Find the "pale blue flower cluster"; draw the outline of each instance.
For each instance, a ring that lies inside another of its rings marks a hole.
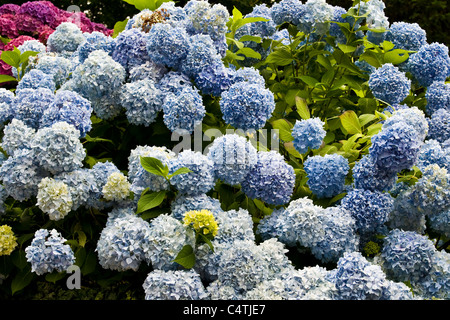
[[[294,139],[293,143],[295,148],[298,152],[302,154],[306,152],[310,149],[318,149],[321,145],[326,135],[326,132],[324,128],[325,123],[319,118],[309,118],[309,119],[297,121],[294,126],[292,130],[292,136]]]
[[[418,51],[423,45],[427,44],[427,38],[426,31],[420,27],[417,23],[399,22],[395,22],[390,25],[388,32],[387,31],[385,40],[393,43],[396,48],[413,51]]]
[[[350,212],[351,216],[355,219],[356,225],[356,229],[360,236],[366,239],[378,234],[382,234],[386,229],[385,224],[388,220],[390,212],[393,210],[394,202],[394,198],[389,194],[376,191],[353,189],[347,193],[347,195],[342,199],[341,204],[342,207]]]
[[[425,277],[421,278],[419,282],[412,285],[415,291],[426,299],[437,299],[450,300],[450,254],[443,250],[441,251],[437,251],[433,254],[432,259],[432,265],[431,269]]]
[[[196,85],[203,94],[207,95],[211,95],[216,97],[220,97],[223,92],[229,89],[229,88],[233,83],[234,78],[235,80],[235,71],[230,68],[224,66],[222,62],[208,65],[205,67],[196,75],[194,80]]]
[[[203,103],[202,97],[196,88],[191,86],[186,86],[181,91],[176,94],[168,94],[165,98],[162,107],[164,115],[164,122],[168,129],[174,132],[181,132],[185,131],[189,133],[193,132],[196,126],[200,125],[206,113],[206,109]]]
[[[191,196],[187,195],[179,195],[171,204],[171,216],[179,220],[183,219],[186,212],[194,210],[208,210],[214,213],[213,214],[222,212],[220,201],[205,194],[198,195]]]
[[[257,161],[257,150],[245,137],[234,134],[226,134],[215,139],[211,145],[208,152],[208,156],[214,164],[214,173],[216,178],[220,179],[226,183],[232,185],[240,184],[245,179],[251,168]]]
[[[195,235],[193,230],[185,226],[183,222],[167,214],[163,214],[151,220],[150,225],[150,234],[148,240],[148,253],[153,269],[158,269],[166,271],[181,269],[181,266],[177,263],[174,260],[182,248],[188,244],[194,247],[195,239]]]
[[[13,101],[15,98],[15,96],[13,92],[4,88],[0,88],[0,128],[3,128],[5,122],[11,119],[12,115],[12,105]]]
[[[438,141],[433,139],[430,139],[425,141],[420,150],[417,161],[415,165],[422,171],[430,164],[436,164],[443,168],[450,170],[450,150],[443,147]]]
[[[306,9],[304,5],[298,0],[282,0],[282,1],[275,3],[271,6],[271,17],[276,25],[281,25],[284,23],[290,23],[294,25],[298,25],[301,17],[305,14]]]
[[[437,232],[443,235],[448,238],[450,237],[450,209],[445,210],[445,211],[429,216],[429,220],[430,228],[436,232]]]
[[[382,169],[377,167],[370,154],[364,156],[358,161],[357,161],[352,169],[352,174],[354,186],[355,189],[363,189],[373,191],[389,191],[395,184],[397,180],[397,173],[387,173]]]
[[[53,100],[44,111],[40,120],[40,128],[50,127],[57,122],[65,122],[74,126],[80,133],[80,138],[84,138],[91,129],[92,124],[91,119],[92,110],[91,103],[76,92],[65,90],[58,90],[55,95]]]
[[[305,10],[303,14],[299,16],[299,23],[298,28],[302,31],[307,33],[311,33],[313,32],[319,35],[325,35],[328,30],[330,25],[329,21],[333,20],[334,12],[334,8],[324,0],[309,0],[304,3]]]
[[[82,63],[87,59],[90,53],[97,50],[101,50],[106,52],[111,55],[115,49],[116,43],[113,38],[106,35],[100,32],[95,31],[89,34],[85,34],[85,39],[78,47],[75,53],[78,57],[79,62]]]
[[[26,40],[25,42],[16,48],[22,53],[22,54],[29,51],[37,52],[41,53],[46,52],[47,48],[46,47],[43,43],[38,40]]]
[[[109,215],[107,224],[101,233],[96,248],[99,263],[104,269],[108,269],[120,271],[132,270],[137,271],[142,262],[149,263],[150,259],[149,246],[148,242],[150,238],[151,230],[148,222],[137,216],[132,208],[115,208]],[[115,211],[123,211],[121,212],[113,212]]]
[[[162,100],[160,91],[153,80],[149,79],[144,79],[124,84],[121,88],[120,99],[121,104],[126,111],[126,115],[128,120],[131,124],[148,126],[155,121],[158,114],[162,109]]]
[[[133,67],[129,70],[128,75],[129,82],[134,82],[139,80],[143,80],[150,79],[158,83],[169,70],[163,65],[157,64],[149,60],[144,63]]]
[[[374,97],[392,105],[400,103],[408,96],[411,88],[411,80],[406,77],[405,73],[401,71],[395,66],[390,63],[386,63],[370,74],[369,82],[368,83]]]
[[[199,275],[194,270],[180,270],[172,271],[154,270],[148,274],[143,284],[146,300],[204,300],[210,298],[203,284]]]
[[[149,60],[149,54],[147,50],[147,46],[148,34],[136,28],[133,28],[119,33],[119,34],[114,40],[114,46],[111,55],[114,60],[119,63],[128,71],[135,66],[138,66],[143,64]],[[107,52],[109,51],[103,50]]]
[[[328,154],[324,156],[319,155],[308,157],[304,163],[304,169],[306,172],[308,179],[307,184],[312,193],[319,198],[330,198],[344,191],[345,180],[350,168],[348,162],[348,160],[341,155],[335,154]]]
[[[14,155],[15,151],[21,149],[30,149],[31,146],[30,143],[33,138],[35,134],[36,130],[27,126],[20,120],[16,119],[12,119],[12,121],[5,126],[3,130],[3,136],[1,142],[1,148],[9,155]]]
[[[434,43],[422,45],[417,53],[410,56],[408,60],[408,70],[419,84],[425,87],[429,87],[434,81],[444,81],[450,74],[450,60],[448,48],[446,45],[434,42]]]
[[[197,195],[206,193],[213,188],[216,180],[213,172],[214,164],[209,158],[201,153],[190,150],[184,150],[178,154],[176,158],[171,159],[168,163],[170,175],[180,168],[186,167],[192,171],[187,173],[174,176],[170,180],[171,184],[180,192],[183,194],[192,195]]]
[[[418,282],[420,279],[428,274],[432,267],[432,257],[436,250],[432,241],[425,236],[419,234],[413,231],[405,231],[394,228],[384,239],[383,248],[381,254],[382,265],[388,276],[397,281],[409,281],[413,283]]]
[[[40,120],[46,108],[52,103],[54,99],[54,95],[53,91],[47,88],[40,88],[36,89],[23,89],[16,93],[14,100],[11,104],[11,118],[14,118],[23,121],[26,125],[35,129],[38,129],[40,125]]]
[[[442,108],[447,109],[445,110],[450,110],[450,84],[448,84],[443,81],[436,81],[429,85],[426,89],[425,97],[427,101],[426,109],[427,113],[431,116],[436,111]]]
[[[54,229],[50,230],[40,229],[35,232],[34,237],[30,245],[25,248],[26,258],[29,263],[31,263],[32,271],[38,275],[41,275],[55,271],[62,272],[66,271],[71,266],[75,263],[75,257],[71,247],[67,244],[63,244],[67,241]]]
[[[429,139],[434,139],[440,142],[443,142],[450,139],[450,109],[440,108],[434,112],[428,120],[429,129],[428,136]]]
[[[220,103],[220,107],[223,114],[223,118],[226,123],[238,129],[247,130],[253,129],[257,130],[263,127],[266,122],[270,117],[275,108],[275,103],[273,94],[270,90],[259,84],[244,82],[236,82],[227,90],[222,93]]]
[[[295,181],[295,175],[293,167],[286,162],[281,154],[276,151],[258,151],[257,156],[256,163],[252,165],[247,175],[241,183],[242,190],[249,198],[258,199],[270,204],[281,205],[289,202],[293,192]]]
[[[427,137],[428,133],[429,126],[424,114],[421,110],[416,107],[408,107],[400,109],[394,111],[391,117],[384,121],[383,126],[383,131],[393,126],[398,123],[403,123],[404,125],[408,125],[415,129],[417,133],[417,140],[422,141]]]
[[[68,52],[72,53],[76,51],[79,45],[80,45],[85,41],[85,37],[83,33],[79,27],[75,24],[70,22],[62,22],[49,37],[47,41],[47,50],[51,52],[61,53]]]
[[[70,75],[74,68],[75,64],[74,62],[66,58],[61,56],[53,55],[51,53],[40,56],[34,68],[41,71],[46,74],[52,76],[57,90],[59,88],[70,78]]]
[[[410,290],[404,283],[398,282],[394,282],[386,278],[385,274],[379,265],[373,264],[366,259],[358,252],[345,253],[343,257],[338,261],[337,268],[330,273],[328,279],[334,283],[337,289],[336,300],[410,300],[413,298]]]

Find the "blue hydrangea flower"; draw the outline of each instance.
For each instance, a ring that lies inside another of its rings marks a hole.
[[[233,210],[225,211],[217,210],[213,212],[216,220],[219,226],[218,234],[215,236],[214,240],[217,242],[231,242],[239,240],[248,240],[255,241],[255,236],[253,232],[253,222],[252,217],[247,210],[243,209]]]
[[[5,122],[11,119],[12,115],[12,105],[13,101],[15,98],[15,96],[13,92],[4,88],[0,88],[0,127],[2,128]]]
[[[263,3],[264,4],[255,5],[250,13],[246,14],[244,18],[248,18],[257,17],[266,19],[269,21],[262,21],[252,22],[248,24],[250,33],[249,34],[263,38],[267,38],[273,35],[276,31],[276,25],[272,19],[271,13],[271,9],[267,5]],[[236,32],[239,33],[240,29]]]
[[[429,127],[428,138],[436,140],[440,142],[444,142],[445,140],[450,139],[450,108],[449,110],[442,108],[440,108],[433,113],[431,117],[428,121]]]
[[[137,196],[141,194],[144,189],[148,188],[153,191],[169,190],[169,183],[163,178],[165,177],[158,176],[147,171],[140,165],[140,157],[151,157],[159,159],[163,164],[167,165],[169,161],[177,156],[165,147],[145,146],[139,146],[132,150],[128,160],[129,160],[128,169],[129,167],[128,175],[132,184],[131,189],[135,194]]]
[[[166,73],[158,83],[160,89],[164,98],[171,93],[177,94],[187,87],[192,87],[192,83],[188,76],[180,72],[170,71]]]
[[[98,162],[90,169],[90,173],[94,177],[95,185],[92,186],[91,194],[87,201],[87,206],[99,209],[103,209],[112,205],[112,202],[101,201],[102,195],[102,188],[106,185],[108,178],[111,174],[117,172],[121,171],[111,162],[107,161],[105,162]]]
[[[156,86],[154,81],[149,79],[145,79],[138,81],[127,83],[121,87],[120,102],[125,109],[127,118],[131,124],[148,126],[155,121],[158,114],[162,109],[162,102],[160,90]]]
[[[423,172],[427,166],[431,164],[436,164],[443,168],[450,170],[450,152],[446,150],[441,145],[437,140],[430,139],[425,141],[420,150],[417,161],[415,165]]]
[[[3,162],[0,168],[0,179],[2,180],[6,193],[17,201],[24,201],[29,199],[37,194],[37,186],[42,178],[38,167],[36,166],[33,152],[29,149],[23,148],[16,151],[13,156],[11,156]]]
[[[370,155],[364,155],[360,160],[356,162],[352,170],[353,181],[355,189],[363,189],[373,191],[389,191],[395,184],[397,180],[397,173],[385,172],[384,170],[380,170],[375,164],[373,160]]]
[[[52,75],[56,88],[60,88],[70,77],[70,75],[74,68],[74,63],[69,59],[59,56],[54,56],[49,54],[39,57],[38,61],[34,68],[43,72],[49,75]]]
[[[109,98],[114,97],[113,95],[121,86],[125,80],[126,74],[125,70],[122,65],[113,60],[113,59],[107,52],[100,50],[96,50],[91,53],[86,60],[75,69],[72,74],[73,83],[75,90],[88,100],[90,100],[95,113],[100,117],[108,117],[108,113],[102,108],[103,104],[95,103],[98,101],[102,101],[105,103],[110,103]]]
[[[275,103],[273,93],[262,85],[245,82],[237,82],[231,86],[228,90],[222,93],[220,103],[220,107],[223,114],[223,120],[227,123],[238,129],[246,130],[253,129],[257,130],[263,127],[271,115],[275,108]]]
[[[26,40],[19,46],[17,48],[22,54],[29,51],[37,52],[41,53],[46,52],[47,48],[46,47],[43,43],[38,40]]]
[[[188,86],[180,91],[177,95],[173,94],[168,94],[165,98],[162,108],[164,113],[163,120],[168,129],[173,132],[180,131],[185,131],[189,133],[193,132],[195,127],[201,123],[206,113],[206,110],[201,96],[196,88]]]
[[[16,88],[17,92],[24,89],[31,89],[46,88],[52,91],[56,91],[56,86],[53,79],[53,75],[47,74],[40,70],[36,69],[32,69],[24,75],[22,79],[18,83]]]
[[[399,187],[400,191],[396,197],[394,201],[394,207],[391,213],[390,212],[389,220],[387,224],[390,229],[401,229],[407,231],[414,231],[420,233],[424,233],[426,229],[426,224],[425,213],[418,209],[414,204],[411,194],[411,188],[407,185],[403,187]]]
[[[299,16],[299,21],[298,28],[302,31],[306,33],[310,33],[315,32],[316,34],[323,35],[328,31],[330,23],[329,23],[333,18],[334,14],[334,10],[332,6],[326,3],[326,0],[308,0],[304,5],[305,10],[303,15]]]
[[[35,134],[36,130],[27,126],[20,120],[16,119],[12,119],[12,121],[4,127],[3,132],[3,136],[1,142],[1,147],[9,156],[14,155],[16,150],[25,149],[30,149],[30,142],[33,138]]]
[[[64,52],[75,52],[80,44],[82,44],[85,40],[84,34],[79,27],[75,24],[68,22],[61,23],[49,37],[47,40],[47,50],[51,52],[63,53]]]
[[[230,16],[227,8],[223,5],[218,3],[218,4],[211,5],[208,1],[203,1],[191,0],[184,6],[184,10],[186,13],[188,20],[186,28],[189,34],[207,34],[215,41],[221,39],[228,29],[227,26]]]
[[[439,299],[448,300],[450,297],[450,253],[443,251],[436,251],[432,257],[432,266],[430,272],[425,277],[421,278],[419,282],[414,283],[413,287],[416,292],[420,295],[426,299]]]
[[[276,25],[281,25],[284,23],[290,23],[294,25],[298,25],[300,19],[305,13],[306,9],[304,5],[298,0],[282,0],[282,1],[275,3],[271,6],[271,17]]]
[[[69,172],[64,172],[60,174],[54,176],[55,180],[62,181],[68,186],[69,190],[72,200],[72,210],[76,210],[80,207],[89,207],[92,202],[93,202],[96,195],[101,193],[101,189],[99,189],[92,170],[84,168],[80,168]]]
[[[217,178],[223,180],[226,184],[235,185],[241,183],[247,175],[251,167],[257,163],[257,150],[246,138],[235,134],[228,134],[217,138],[216,138],[209,148],[208,157],[214,162],[214,173]]]
[[[149,60],[144,63],[140,65],[134,66],[129,70],[128,74],[129,82],[134,82],[140,80],[150,79],[155,82],[159,82],[168,71],[168,69],[163,65],[157,64]]]
[[[320,118],[309,118],[311,119],[297,121],[294,126],[292,130],[292,136],[294,139],[293,143],[295,148],[298,152],[302,154],[306,152],[310,149],[318,149],[321,145],[326,135],[326,132],[323,128],[325,124]]]
[[[424,113],[416,107],[409,107],[407,108],[402,108],[394,111],[391,117],[384,121],[383,125],[383,129],[387,129],[397,123],[401,123],[402,122],[412,127],[416,130],[418,137],[418,141],[423,141],[427,137],[428,131],[428,123]]]
[[[385,172],[397,173],[405,169],[410,169],[416,162],[421,146],[424,143],[418,139],[417,131],[411,126],[403,122],[398,122],[385,129],[382,129],[379,133],[372,137],[372,144],[369,150],[369,152],[377,167],[381,170],[385,170]]]
[[[177,69],[181,66],[187,55],[189,48],[189,37],[184,28],[171,26],[170,24],[158,23],[152,27],[148,34],[147,49],[150,59],[156,63],[165,65],[171,68]]]
[[[108,219],[108,223],[102,231],[95,250],[97,253],[100,265],[105,269],[121,271],[132,270],[137,271],[142,262],[150,263],[148,244],[151,232],[149,223],[136,215],[132,209],[124,208],[126,209],[113,209],[113,211],[126,211],[123,213],[118,213],[112,212]]]
[[[258,84],[262,86],[265,86],[265,80],[258,70],[253,67],[242,67],[235,71],[233,78],[233,84],[235,83],[242,82],[246,82],[256,84]]]
[[[330,36],[332,36],[336,38],[336,42],[339,43],[346,43],[346,37],[345,35],[340,28],[340,26],[334,22],[346,23],[346,18],[342,18],[342,15],[346,14],[347,10],[339,6],[334,6],[333,9],[333,17],[330,24],[329,30]]]
[[[357,60],[354,64],[362,71],[365,73],[367,73],[369,75],[375,71],[376,69],[376,68],[369,64],[367,61],[363,60]]]
[[[101,50],[106,52],[111,55],[115,49],[116,43],[112,37],[106,36],[103,32],[93,31],[95,32],[85,34],[85,39],[78,47],[75,53],[78,57],[80,63],[83,63],[88,57],[90,53],[97,50]]]
[[[242,191],[249,197],[253,199],[259,199],[267,203],[279,205],[289,202],[293,192],[295,181],[295,175],[293,167],[286,162],[281,154],[276,151],[263,152],[259,151],[257,155],[256,163],[251,167],[247,175],[241,183]]]
[[[450,173],[448,173],[447,169],[439,167],[437,164],[431,164],[422,170],[422,177],[411,187],[410,198],[416,210],[430,216],[446,210],[450,207]]]
[[[430,228],[434,231],[443,235],[448,238],[450,237],[450,209],[447,209],[447,210],[431,216],[429,218]]]
[[[75,261],[74,253],[68,244],[63,244],[67,241],[54,229],[49,231],[45,229],[38,229],[35,233],[31,244],[25,248],[26,258],[29,263],[31,263],[32,271],[38,275],[42,275],[46,273],[50,273],[54,271],[63,272],[73,265]]]
[[[178,195],[176,199],[171,203],[171,216],[179,220],[182,220],[186,212],[194,210],[200,210],[204,209],[213,212],[213,214],[220,212],[222,212],[220,201],[216,199],[210,197],[205,194],[201,194],[199,195],[190,196],[188,195]]]
[[[171,178],[170,182],[182,193],[190,195],[197,195],[206,193],[214,187],[215,179],[213,171],[214,165],[212,161],[206,156],[201,153],[190,150],[181,151],[176,158],[169,160],[168,164],[169,168],[169,174],[173,173],[180,168],[186,167],[193,172],[177,175]]]
[[[411,81],[406,77],[405,73],[401,71],[395,66],[389,63],[388,62],[370,74],[369,83],[369,87],[374,97],[390,104],[397,104],[402,102],[408,95],[411,88]]]
[[[388,220],[390,212],[393,210],[394,200],[390,194],[373,191],[357,189],[352,189],[341,201],[342,208],[348,210],[356,222],[356,230],[362,237],[371,236],[375,234],[384,232],[385,224]]]
[[[143,285],[146,300],[204,300],[210,298],[204,286],[198,273],[192,270],[163,271],[161,270],[154,270],[147,275]]]
[[[418,83],[426,88],[436,81],[444,81],[450,74],[450,59],[447,45],[437,43],[423,45],[418,51],[410,56],[408,62],[408,69]]]
[[[270,38],[271,39],[274,41],[279,41],[284,45],[289,45],[291,42],[289,32],[287,29],[283,29],[274,33]]]
[[[39,88],[37,89],[23,89],[17,92],[16,96],[12,105],[12,117],[19,120],[23,121],[26,125],[33,128],[38,129],[40,125],[40,119],[46,108],[53,102],[54,98],[54,94],[51,89],[45,88]]]
[[[115,61],[119,63],[124,67],[126,71],[135,66],[140,65],[146,62],[149,58],[149,54],[147,50],[147,43],[148,37],[147,33],[135,28],[128,30],[121,31],[118,36],[114,40],[115,44],[114,48],[112,52],[112,57]]]
[[[221,57],[218,53],[210,36],[201,34],[197,34],[192,36],[189,38],[188,49],[186,57],[181,66],[180,70],[190,77],[194,78],[205,68],[214,64],[215,65],[221,63]]]
[[[221,61],[214,64],[209,65],[204,68],[196,75],[194,80],[197,87],[202,93],[202,94],[215,96],[216,97],[220,97],[223,92],[229,89],[233,82],[235,71],[228,67],[225,67]]]
[[[40,127],[51,127],[54,123],[63,121],[74,126],[80,133],[80,138],[84,138],[91,129],[92,124],[91,119],[92,110],[91,103],[76,92],[64,90],[59,90],[55,95],[54,99],[50,105],[45,109],[40,120]]]
[[[422,45],[427,44],[427,38],[426,31],[420,27],[417,23],[399,22],[393,22],[387,31],[385,40],[393,43],[396,48],[413,51],[418,51]]]
[[[344,190],[345,180],[347,174],[350,168],[348,162],[348,160],[341,155],[335,154],[327,155],[323,156],[313,156],[308,158],[304,163],[304,168],[307,174],[308,179],[307,184],[310,190],[319,198],[330,198],[340,193]]]
[[[394,229],[385,237],[383,247],[381,252],[382,266],[386,273],[393,279],[397,281],[409,281],[413,283],[417,282],[429,273],[432,267],[432,257],[436,250],[431,240],[424,236],[412,231],[406,231]]]
[[[194,247],[195,239],[195,235],[193,230],[184,226],[183,222],[170,216],[167,214],[163,214],[151,220],[150,225],[150,234],[148,240],[148,252],[153,269],[158,269],[166,271],[179,269],[181,266],[173,261],[183,247],[185,245],[189,244]]]
[[[450,85],[442,81],[436,81],[429,85],[426,89],[425,97],[427,101],[426,109],[427,113],[431,116],[436,111],[442,108],[450,111]]]
[[[337,291],[337,300],[384,300],[391,299],[392,282],[386,279],[386,276],[380,266],[371,263],[358,252],[345,253],[343,257],[339,260],[336,268],[333,277],[330,277],[335,284]],[[403,289],[402,299],[411,299],[412,295]],[[404,284],[404,289],[407,287]]]
[[[39,129],[36,133],[31,142],[31,148],[36,158],[37,163],[44,169],[51,173],[56,174],[66,171],[74,170],[82,167],[82,162],[86,156],[86,152],[79,139],[81,133],[74,126],[65,122],[55,122],[52,126]]]

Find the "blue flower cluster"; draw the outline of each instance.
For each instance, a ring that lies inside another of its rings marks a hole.
[[[253,199],[259,199],[266,202],[266,203],[278,205],[288,203],[292,195],[295,182],[295,175],[293,167],[287,163],[285,161],[282,155],[276,151],[268,151],[270,152],[258,151],[257,156],[256,163],[253,164],[241,184],[242,191],[249,197]]]
[[[369,83],[369,87],[375,98],[379,99],[389,104],[400,104],[408,95],[411,88],[411,80],[406,77],[405,73],[401,71],[395,66],[389,63],[386,63],[370,74]]]
[[[25,248],[25,255],[28,262],[31,263],[32,268],[31,270],[38,275],[41,275],[55,271],[60,272],[66,271],[69,267],[73,265],[75,261],[74,253],[68,244],[63,244],[67,241],[54,229],[50,230],[40,229],[35,232],[34,237],[30,245]]]
[[[423,45],[427,44],[427,38],[426,31],[420,27],[417,23],[399,22],[393,22],[387,31],[385,40],[393,43],[396,48],[413,51],[418,51]]]
[[[295,148],[298,152],[302,154],[306,152],[310,149],[318,149],[321,145],[326,135],[326,132],[324,128],[325,123],[321,119],[317,118],[309,118],[311,119],[297,121],[294,126],[292,130],[292,136],[294,139],[293,143]]]
[[[304,164],[304,169],[306,172],[308,179],[307,184],[312,193],[319,198],[330,198],[344,191],[345,184],[345,180],[350,168],[348,162],[348,160],[341,155],[335,154],[328,154],[324,156],[317,155],[317,156],[308,157]]]
[[[428,120],[429,129],[428,136],[429,139],[434,139],[441,143],[449,139],[450,139],[450,109],[439,108],[441,109],[436,110]]]
[[[419,84],[425,87],[429,87],[433,82],[440,81],[444,81],[450,74],[450,60],[448,48],[446,45],[438,43],[434,43],[430,44],[426,44],[420,47],[417,53],[410,56],[408,60],[408,70]]]
[[[450,85],[442,81],[436,81],[429,85],[426,89],[425,97],[427,102],[426,109],[427,113],[431,116],[436,111],[442,108],[450,111]]]

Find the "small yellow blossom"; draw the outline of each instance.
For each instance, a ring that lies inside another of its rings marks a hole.
[[[106,200],[111,201],[118,201],[126,199],[130,194],[131,184],[128,182],[127,177],[120,172],[115,172],[108,176],[107,182],[102,190],[103,196]]]
[[[185,213],[183,221],[186,226],[192,226],[196,232],[206,235],[211,234],[213,237],[217,235],[218,231],[218,225],[214,217],[212,212],[208,210],[193,210]]]
[[[1,227],[0,225],[0,256],[5,255],[10,255],[17,245],[16,238],[10,226],[6,225],[2,225]]]

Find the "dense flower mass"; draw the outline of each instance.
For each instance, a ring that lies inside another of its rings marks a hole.
[[[433,37],[415,23],[395,22],[390,25],[383,0],[356,1],[349,9],[328,4],[326,0],[287,0],[254,3],[244,14],[236,7],[230,13],[224,5],[202,0],[188,0],[183,7],[174,2],[153,1],[154,10],[144,9],[116,24],[114,31],[89,20],[89,12],[67,12],[46,1],[28,1],[21,5],[0,4],[0,73],[13,77],[0,77],[0,215],[1,297],[43,298],[49,281],[57,282],[63,274],[79,267],[87,289],[110,288],[118,298],[157,300],[399,300],[450,299],[450,170],[450,85],[450,59],[446,45],[426,42]],[[85,289],[75,293],[85,298]],[[106,297],[101,290],[95,297]]]

